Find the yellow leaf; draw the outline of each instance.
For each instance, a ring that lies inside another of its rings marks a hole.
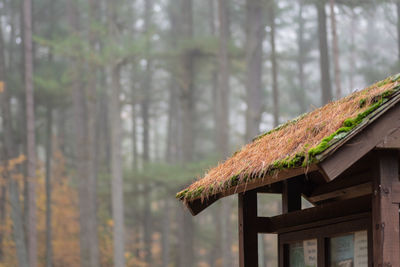
[[[2,81],[0,81],[0,92],[1,94],[4,90],[4,82]]]

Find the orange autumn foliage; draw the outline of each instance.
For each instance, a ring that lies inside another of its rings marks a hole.
[[[79,218],[78,195],[75,188],[71,185],[70,178],[66,175],[64,157],[60,152],[56,152],[53,157],[52,184],[52,230],[53,260],[54,266],[79,266],[80,262],[79,231]],[[46,215],[46,199],[44,170],[38,178],[37,191],[38,225],[38,239],[39,245],[38,249],[40,261],[44,263],[46,252],[45,242],[46,234],[46,225],[45,221]]]
[[[80,266],[79,238],[79,223],[78,200],[76,189],[71,183],[70,177],[67,176],[65,167],[64,158],[60,152],[55,152],[53,157],[52,180],[52,230],[53,260],[54,266],[64,267],[65,266]],[[39,168],[37,172],[37,208],[38,252],[38,266],[45,266],[46,242],[46,225],[45,221],[46,211],[46,203],[45,180],[43,168]],[[13,236],[13,224],[10,214],[10,204],[7,199],[6,208],[6,220],[4,226],[0,226],[0,230],[4,235],[2,245],[4,256],[0,263],[0,267],[7,266],[17,266],[15,246]],[[20,186],[20,192],[21,206],[23,202],[22,188],[23,184],[22,174],[17,172],[16,166],[25,160],[25,156],[21,156],[8,162],[8,170],[12,172],[12,179],[17,180]],[[1,177],[2,185],[7,185],[5,179]],[[0,176],[5,169],[0,168]],[[7,198],[9,197],[7,191]]]

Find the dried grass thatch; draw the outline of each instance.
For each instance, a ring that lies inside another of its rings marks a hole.
[[[253,179],[267,179],[266,183],[273,183],[277,173],[283,169],[302,167],[306,168],[309,164],[318,162],[317,156],[349,133],[370,114],[382,105],[400,89],[400,75],[395,75],[373,85],[361,91],[356,92],[299,117],[266,133],[255,138],[252,143],[246,145],[223,163],[208,171],[204,178],[198,180],[182,191],[177,194],[177,198],[188,201],[198,198],[203,198],[223,192],[238,185],[249,182]]]

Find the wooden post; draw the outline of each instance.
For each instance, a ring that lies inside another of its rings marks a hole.
[[[239,260],[239,267],[258,267],[258,242],[256,226],[257,212],[257,195],[256,191],[247,191],[247,192],[239,194]]]
[[[287,180],[283,181],[282,200],[282,212],[283,214],[288,213],[294,211],[301,210],[301,201],[302,185],[301,181],[295,178],[294,178]]]
[[[392,184],[398,182],[398,154],[397,150],[382,150],[377,152],[376,163],[373,181],[372,212],[373,234],[373,240],[369,241],[373,243],[373,266],[385,266],[400,267],[400,249],[399,226],[399,203],[393,203]]]

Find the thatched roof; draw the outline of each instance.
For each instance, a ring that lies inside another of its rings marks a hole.
[[[263,184],[271,184],[278,181],[281,173],[291,170],[299,170],[299,173],[306,173],[310,167],[322,160],[326,151],[341,145],[343,141],[378,112],[383,109],[388,102],[399,95],[400,87],[400,73],[377,83],[361,91],[355,92],[347,96],[301,116],[257,137],[250,143],[243,147],[224,162],[208,171],[204,177],[198,180],[182,191],[177,194],[177,198],[187,203],[199,199],[204,200],[217,195],[222,196],[236,193],[240,186],[242,192],[246,190],[246,186],[257,180],[263,179]]]

